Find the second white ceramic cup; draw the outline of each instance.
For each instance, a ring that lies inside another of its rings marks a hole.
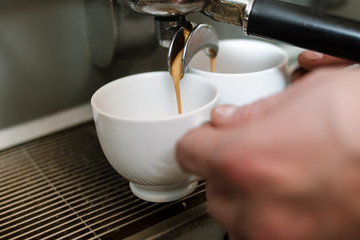
[[[219,50],[215,64],[215,72],[210,72],[210,58],[203,52],[199,52],[192,60],[186,72],[202,76],[214,83],[219,88],[221,96],[219,104],[223,104],[244,105],[280,92],[284,90],[289,80],[290,74],[288,68],[288,57],[286,52],[279,47],[273,44],[261,41],[241,39],[234,39],[230,40],[223,40],[219,41]]]

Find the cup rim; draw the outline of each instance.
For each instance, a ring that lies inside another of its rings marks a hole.
[[[213,105],[215,106],[218,102],[220,98],[220,91],[217,86],[210,81],[205,78],[206,77],[201,76],[191,73],[186,73],[187,76],[192,76],[203,82],[211,86],[215,91],[215,96],[209,102],[204,105],[200,107],[185,113],[170,116],[166,116],[152,119],[138,119],[127,117],[123,117],[114,115],[100,109],[95,102],[98,95],[103,91],[122,81],[127,80],[135,76],[139,77],[140,76],[159,74],[164,75],[169,73],[165,71],[151,71],[149,72],[139,73],[126,76],[116,79],[104,85],[95,91],[91,98],[91,105],[93,109],[107,117],[113,119],[122,121],[135,122],[149,122],[147,123],[156,122],[163,122],[177,119],[181,119],[186,118],[192,115],[197,112],[209,107],[209,106]]]
[[[240,73],[226,73],[212,72],[203,70],[193,67],[190,66],[191,62],[190,63],[187,70],[191,69],[192,72],[196,74],[202,73],[200,74],[219,75],[230,75],[234,76],[239,75],[256,74],[263,73],[267,71],[270,71],[274,69],[284,67],[282,66],[287,66],[289,59],[288,55],[285,50],[280,47],[277,45],[270,42],[258,40],[246,39],[221,39],[223,40],[219,40],[219,46],[221,43],[238,42],[247,42],[260,44],[270,46],[279,50],[284,57],[283,61],[277,65],[273,66],[273,67],[257,71],[253,71]],[[220,45],[219,48],[220,50]]]

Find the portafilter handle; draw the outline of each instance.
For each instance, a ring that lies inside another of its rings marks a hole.
[[[277,40],[291,44],[302,48],[309,49],[338,57],[360,62],[360,22],[353,20],[325,13],[321,10],[307,7],[300,6],[289,3],[276,0],[253,0],[253,3],[247,14],[246,27],[244,30],[248,35],[258,36]]]
[[[307,49],[309,49],[334,56],[360,62],[360,22],[326,13],[320,9],[311,8],[277,0],[208,0],[202,12],[215,20],[229,23],[241,26],[245,34],[276,40]]]

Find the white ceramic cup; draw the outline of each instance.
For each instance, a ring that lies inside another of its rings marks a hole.
[[[261,41],[240,39],[235,39],[231,40],[223,40],[219,41],[219,51],[215,61],[215,73],[210,72],[210,61],[208,56],[203,52],[199,52],[190,62],[187,72],[202,76],[213,82],[219,88],[221,96],[220,104],[244,105],[280,92],[284,90],[289,79],[290,73],[287,67],[288,63],[288,55],[283,49],[273,44]]]
[[[106,84],[95,92],[91,100],[93,115],[98,136],[101,146],[106,157],[114,169],[130,182],[131,191],[140,198],[152,202],[165,202],[179,199],[191,193],[197,186],[197,178],[186,173],[181,169],[176,160],[175,153],[176,142],[189,130],[199,126],[210,119],[210,114],[220,97],[219,92],[213,83],[200,76],[188,74],[181,80],[180,87],[182,102],[182,115],[177,114],[176,97],[173,82],[168,72],[149,72],[125,77]]]

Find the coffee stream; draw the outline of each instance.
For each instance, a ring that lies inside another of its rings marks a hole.
[[[182,61],[183,48],[177,55],[172,64],[170,73],[173,79],[173,81],[175,89],[177,102],[178,114],[182,113],[181,99],[180,92],[180,81],[183,77],[183,75],[181,71],[182,67]],[[211,72],[214,72],[215,68],[215,57],[211,57]],[[184,28],[184,41],[185,43],[190,33],[190,31],[189,30]]]
[[[180,89],[180,81],[183,77],[183,75],[181,71],[182,67],[182,61],[183,48],[177,55],[172,64],[170,73],[173,79],[173,81],[175,89],[177,102],[178,112],[180,115],[182,112],[181,102]],[[184,28],[184,41],[185,43],[190,33],[190,31],[189,30]]]
[[[210,58],[211,64],[211,65],[210,69],[211,67],[210,71],[212,72],[215,72],[215,57],[211,56]]]

